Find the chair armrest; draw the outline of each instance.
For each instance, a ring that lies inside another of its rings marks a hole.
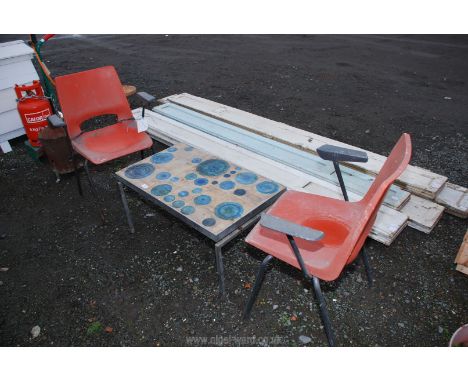
[[[353,162],[368,162],[368,157],[366,152],[357,150],[349,149],[337,146],[327,144],[317,148],[317,152],[320,157],[325,160],[330,160],[336,162],[342,161]]]
[[[262,214],[260,221],[260,225],[267,228],[295,237],[298,237],[310,241],[316,241],[321,240],[324,236],[324,232],[307,227],[299,225],[275,216],[266,214]]]
[[[139,92],[135,94],[141,99],[147,103],[151,103],[152,102],[156,99],[155,97],[151,95],[146,92]]]
[[[60,118],[57,114],[53,114],[47,118],[49,125],[53,128],[65,127],[66,125],[66,124],[63,119]]]

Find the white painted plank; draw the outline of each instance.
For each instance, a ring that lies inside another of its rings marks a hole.
[[[436,198],[436,202],[446,207],[447,211],[456,216],[463,218],[468,218],[468,189],[464,187],[460,186],[447,182],[446,184]]]
[[[289,126],[283,123],[277,122],[209,100],[184,93],[163,98],[160,102],[170,102],[198,111],[243,128],[310,152],[315,153],[317,148],[324,144],[332,144],[359,150],[362,149],[356,147]],[[445,177],[415,166],[409,166],[399,178],[397,182],[402,188],[425,198],[434,199],[447,180]],[[367,173],[377,175],[387,157],[367,151],[369,158],[368,163],[346,163],[350,167],[359,169]]]
[[[399,211],[409,216],[409,220],[408,225],[411,227],[426,233],[430,233],[442,216],[444,211],[444,207],[438,204],[415,195],[411,195],[410,200]]]
[[[261,155],[270,159],[281,163],[326,182],[323,186],[333,189],[341,190],[332,164],[328,161],[324,161],[317,156],[240,128],[175,104],[168,103],[153,108],[153,111],[198,130]],[[406,208],[405,213],[408,217],[410,226],[428,234],[440,218],[443,208],[431,202],[415,197],[412,202]],[[351,200],[356,201],[361,199],[367,191],[374,178],[353,169],[342,167],[342,173],[348,192],[357,194]],[[401,209],[408,201],[411,194],[393,185],[387,193],[384,204],[397,210]]]
[[[329,161],[324,161],[317,156],[299,149],[246,130],[200,113],[174,104],[168,103],[153,108],[154,111],[203,132],[260,154],[273,160],[294,168],[302,172],[324,180],[335,185],[339,185],[333,164]],[[341,165],[343,178],[348,190],[353,191],[358,195],[365,196],[375,177]],[[384,203],[389,206],[398,209],[409,200],[410,193],[396,186],[392,186],[386,196]]]
[[[238,165],[256,172],[286,186],[291,189],[302,190],[304,186],[313,183],[317,180],[294,169],[229,143],[223,141],[217,138],[190,128],[178,122],[150,111],[146,111],[145,116],[148,120],[149,127],[148,132],[157,139],[161,138],[165,141],[186,143],[203,149],[217,156],[222,157]],[[393,241],[406,224],[407,216],[386,206],[382,206],[375,224],[369,236],[387,245]],[[141,108],[132,111],[137,119],[141,114]],[[350,195],[355,199],[354,193]]]

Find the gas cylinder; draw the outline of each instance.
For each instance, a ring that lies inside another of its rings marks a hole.
[[[44,95],[43,90],[39,81],[34,80],[32,85],[15,85],[15,90],[17,97],[17,108],[31,146],[36,147],[40,147],[41,145],[38,138],[39,132],[47,126],[47,117],[52,114],[52,110],[50,102]]]

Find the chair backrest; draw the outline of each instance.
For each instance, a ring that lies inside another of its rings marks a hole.
[[[81,133],[81,124],[85,121],[91,118],[106,114],[116,114],[119,120],[131,118],[132,114],[127,100],[123,91],[122,86],[114,66],[107,66],[99,68],[71,74],[57,77],[55,79],[57,94],[70,138],[74,138]]]
[[[410,134],[404,133],[397,142],[365,196],[359,203],[363,204],[364,212],[365,210],[363,219],[366,223],[360,233],[359,238],[349,259],[348,263],[354,260],[359,253],[375,221],[379,207],[382,203],[387,192],[392,183],[398,178],[405,169],[410,161],[412,149]]]

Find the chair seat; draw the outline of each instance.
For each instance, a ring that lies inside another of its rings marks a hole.
[[[152,146],[152,140],[149,135],[143,132],[139,133],[131,121],[125,121],[88,132],[84,132],[72,140],[72,144],[74,149],[85,158],[95,164],[101,164],[120,157],[142,150],[146,149]]]
[[[296,241],[309,273],[323,280],[330,281],[337,278],[346,264],[359,238],[359,233],[356,227],[362,221],[365,214],[364,207],[361,203],[348,202],[296,191],[286,191],[275,203],[267,213],[301,225],[322,231],[325,235],[321,241],[312,242],[297,238]],[[263,227],[258,223],[246,238],[246,242],[263,251],[299,269],[300,267],[288,240],[285,234]]]

